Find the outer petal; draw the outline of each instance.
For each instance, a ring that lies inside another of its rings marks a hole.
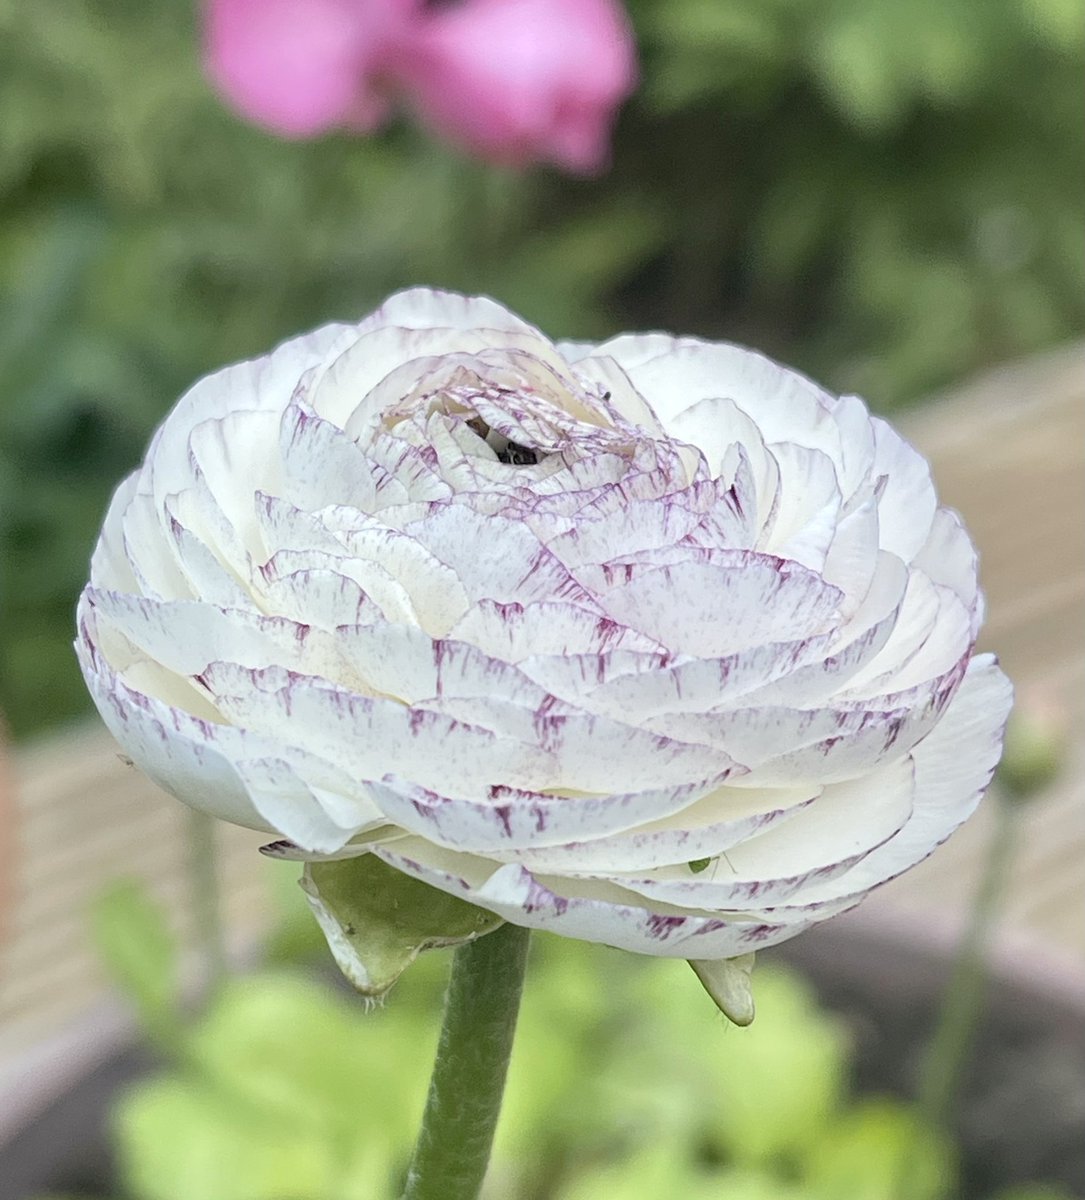
[[[804,889],[800,898],[814,902],[863,893],[903,873],[934,851],[975,810],[1000,758],[1003,732],[1012,702],[1012,687],[993,656],[985,653],[971,661],[965,679],[939,724],[910,754],[915,766],[915,798],[912,815],[900,832],[837,880]]]
[[[907,758],[860,779],[827,787],[810,804],[802,806],[785,821],[767,822],[749,837],[721,853],[719,861],[696,873],[685,863],[665,866],[648,875],[611,872],[589,876],[607,879],[651,900],[700,909],[740,909],[796,902],[808,882],[838,878],[902,829],[912,812],[914,787],[912,763]]]
[[[500,854],[554,847],[553,856],[564,861],[570,840],[580,838],[603,839],[617,831],[636,829],[656,822],[670,814],[683,812],[726,779],[726,775],[715,779],[624,794],[585,794],[529,791],[503,786],[490,787],[485,799],[464,798],[438,793],[389,776],[372,790],[387,817],[409,831],[448,848],[483,854]]]
[[[667,815],[667,806],[660,804],[643,822],[611,835],[549,847],[537,839],[523,850],[499,848],[491,854],[501,861],[518,861],[532,870],[599,875],[667,867],[677,863],[688,871],[690,862],[717,858],[742,842],[794,817],[813,801],[818,788],[769,789],[718,787],[672,815]],[[575,808],[585,803],[578,799]]]
[[[555,876],[537,876],[516,863],[497,868],[488,860],[439,850],[421,839],[406,839],[374,850],[385,862],[442,890],[456,894],[517,924],[650,955],[691,959],[730,958],[786,940],[817,922],[819,909],[781,909],[768,919],[765,913],[680,910],[662,903],[651,904],[613,885],[561,879]],[[840,911],[840,905],[824,905],[824,915]]]
[[[192,807],[235,824],[275,833],[275,827],[260,816],[226,753],[219,747],[216,732],[224,734],[226,740],[246,742],[242,734],[224,727],[218,732],[205,723],[128,687],[94,649],[90,625],[85,623],[83,636],[76,644],[76,650],[87,686],[107,727],[127,754],[160,787]],[[256,753],[271,751],[271,745],[257,742]]]

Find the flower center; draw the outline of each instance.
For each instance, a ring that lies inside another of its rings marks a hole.
[[[497,452],[499,461],[514,466],[535,465],[539,460],[536,450],[508,441],[503,449]]]
[[[536,465],[540,460],[539,452],[534,448],[517,443],[508,439],[503,435],[490,427],[482,418],[476,416],[467,422],[468,427],[493,449],[499,461],[505,464],[515,466]]]

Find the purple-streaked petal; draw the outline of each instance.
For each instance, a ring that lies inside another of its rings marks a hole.
[[[509,864],[494,870],[494,864],[486,859],[439,850],[421,839],[407,839],[387,847],[377,847],[374,852],[390,865],[520,925],[655,956],[704,959],[732,957],[786,940],[813,924],[817,917],[784,909],[779,918],[768,922],[760,914],[682,910],[662,903],[652,904],[614,885],[584,880],[564,880],[554,876],[536,876],[518,864]]]
[[[973,658],[963,682],[940,722],[911,752],[915,775],[913,813],[899,833],[837,880],[805,888],[800,896],[813,902],[861,894],[903,873],[934,851],[974,811],[991,778],[1001,753],[1004,727],[1012,702],[1012,687],[993,655],[985,654]]]
[[[689,809],[701,796],[714,791],[728,775],[713,779],[630,793],[550,793],[495,786],[481,799],[442,794],[390,776],[371,791],[388,819],[416,834],[448,848],[474,853],[513,855],[517,850],[532,851],[554,846],[557,857],[564,856],[565,844],[583,838],[603,838]]]
[[[670,815],[663,804],[640,823],[611,835],[549,846],[536,839],[523,849],[499,845],[490,855],[503,861],[518,861],[531,870],[586,873],[649,870],[678,863],[688,872],[690,864],[720,856],[741,842],[791,818],[814,800],[811,788],[775,789],[719,786]]]
[[[743,551],[714,552],[728,557],[722,562],[702,562],[691,559],[664,566],[634,563],[580,570],[577,577],[597,598],[601,606],[616,619],[680,653],[723,657],[770,642],[801,641],[829,631],[842,596],[813,573],[796,564]]]

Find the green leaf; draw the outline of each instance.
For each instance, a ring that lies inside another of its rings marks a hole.
[[[498,928],[501,918],[391,868],[373,855],[367,854],[352,859],[306,864],[301,884],[341,971],[360,992],[373,997],[386,993],[422,950],[459,945]]]
[[[826,1130],[810,1157],[808,1179],[812,1192],[826,1200],[837,1200],[845,1195],[850,1200],[881,1200],[898,1193],[902,1180],[907,1179],[909,1200],[944,1200],[955,1193],[956,1165],[952,1146],[946,1139],[923,1126],[914,1111],[903,1104],[888,1100],[874,1100],[861,1103]]]
[[[180,1035],[180,1019],[177,947],[163,910],[141,881],[127,880],[115,884],[98,896],[91,908],[91,922],[96,945],[107,968],[116,983],[134,1004],[145,1027],[156,1038],[172,1041]]]
[[[181,1066],[128,1093],[118,1109],[116,1124],[125,1194],[143,1200],[288,1200],[323,1196],[331,1200],[390,1200],[396,1193],[417,1121],[417,1109],[437,1034],[431,1014],[400,1005],[376,1010],[322,982],[290,975],[268,973],[229,980],[195,1030]]]
[[[436,1033],[430,1012],[413,1025],[398,1005],[376,1010],[321,983],[300,977],[266,973],[258,977],[231,981],[193,1035],[190,1059],[200,1083],[231,1098],[242,1109],[297,1130],[306,1129],[337,1144],[352,1146],[362,1135],[406,1148],[415,1129],[411,1103],[422,1091]],[[368,1094],[382,1099],[366,1116],[364,1131],[359,1126],[359,1081]]]
[[[653,1200],[662,1196],[681,1197],[685,1200],[709,1200],[718,1194],[704,1177],[699,1175],[693,1162],[674,1147],[657,1145],[645,1148],[621,1160],[592,1167],[574,1177],[568,1186],[558,1193],[557,1200],[610,1200],[616,1196],[626,1200]]]
[[[130,1190],[142,1200],[276,1200],[288,1196],[330,1195],[337,1176],[331,1143],[309,1129],[297,1129],[241,1111],[224,1096],[217,1096],[183,1079],[165,1078],[140,1087],[123,1100],[116,1119],[123,1175]]]
[[[758,973],[757,990],[758,1018],[750,1028],[698,1042],[699,1065],[712,1074],[714,1097],[710,1112],[715,1138],[736,1166],[763,1167],[779,1159],[799,1161],[824,1137],[839,1108],[844,1093],[848,1043],[841,1023],[818,1010],[813,994],[798,976],[766,968]]]

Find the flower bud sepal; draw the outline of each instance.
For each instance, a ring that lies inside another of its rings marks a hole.
[[[340,970],[359,992],[374,999],[385,995],[411,963],[425,950],[457,946],[489,933],[504,923],[500,917],[432,887],[388,866],[374,854],[305,864],[300,883]]]
[[[720,1010],[732,1023],[743,1027],[753,1023],[755,1008],[751,984],[751,976],[755,960],[755,953],[749,953],[734,958],[711,960],[689,960],[689,964],[705,989]]]

